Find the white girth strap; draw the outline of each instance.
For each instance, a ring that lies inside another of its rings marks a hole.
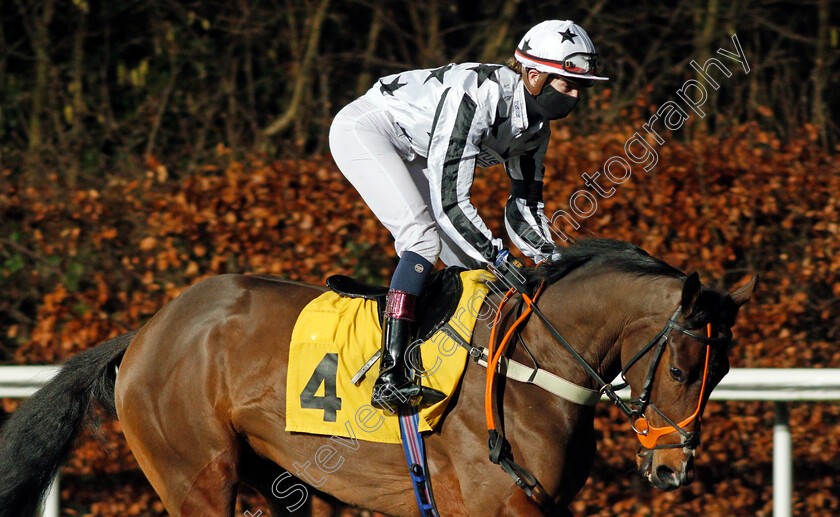
[[[582,387],[559,377],[543,369],[530,367],[508,358],[502,357],[499,362],[497,371],[506,377],[516,381],[535,385],[556,396],[577,404],[587,406],[595,406],[602,395],[597,391]],[[440,329],[469,351],[470,356],[481,366],[487,368],[487,349],[483,347],[474,347],[470,345],[455,331],[447,324]]]
[[[530,367],[502,356],[499,361],[498,372],[508,378],[521,382],[533,384],[561,398],[580,405],[595,406],[601,397],[600,392],[579,386],[542,369]],[[480,366],[487,367],[486,350],[482,346],[482,358],[477,361]]]

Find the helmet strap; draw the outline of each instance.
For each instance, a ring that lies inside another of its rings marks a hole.
[[[543,72],[539,72],[539,76],[538,76],[534,85],[532,86],[528,78],[528,69],[524,67],[522,69],[522,76],[524,85],[526,89],[530,94],[534,96],[538,95],[541,91],[549,75],[548,73]]]

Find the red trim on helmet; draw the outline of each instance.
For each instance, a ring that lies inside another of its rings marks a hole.
[[[551,67],[556,68],[563,70],[562,62],[552,60],[536,58],[536,57],[526,53],[518,48],[515,51],[515,53],[525,58]]]
[[[550,60],[546,58],[538,58],[524,52],[517,48],[514,53],[518,54],[523,57],[530,60],[553,68],[570,73],[574,73],[583,77],[596,74],[594,70],[588,74],[586,73],[578,73],[568,69],[562,65],[564,63],[554,60]]]

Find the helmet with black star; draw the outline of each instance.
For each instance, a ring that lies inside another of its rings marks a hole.
[[[605,81],[609,78],[597,75],[599,60],[595,47],[585,30],[570,20],[547,20],[531,28],[522,38],[514,54],[516,60],[526,69],[535,69],[544,74],[561,76],[579,84],[589,84],[593,81]]]

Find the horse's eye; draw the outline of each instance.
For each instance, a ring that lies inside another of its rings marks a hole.
[[[685,376],[681,369],[675,367],[671,367],[670,370],[670,374],[674,380],[681,383],[685,382]]]

